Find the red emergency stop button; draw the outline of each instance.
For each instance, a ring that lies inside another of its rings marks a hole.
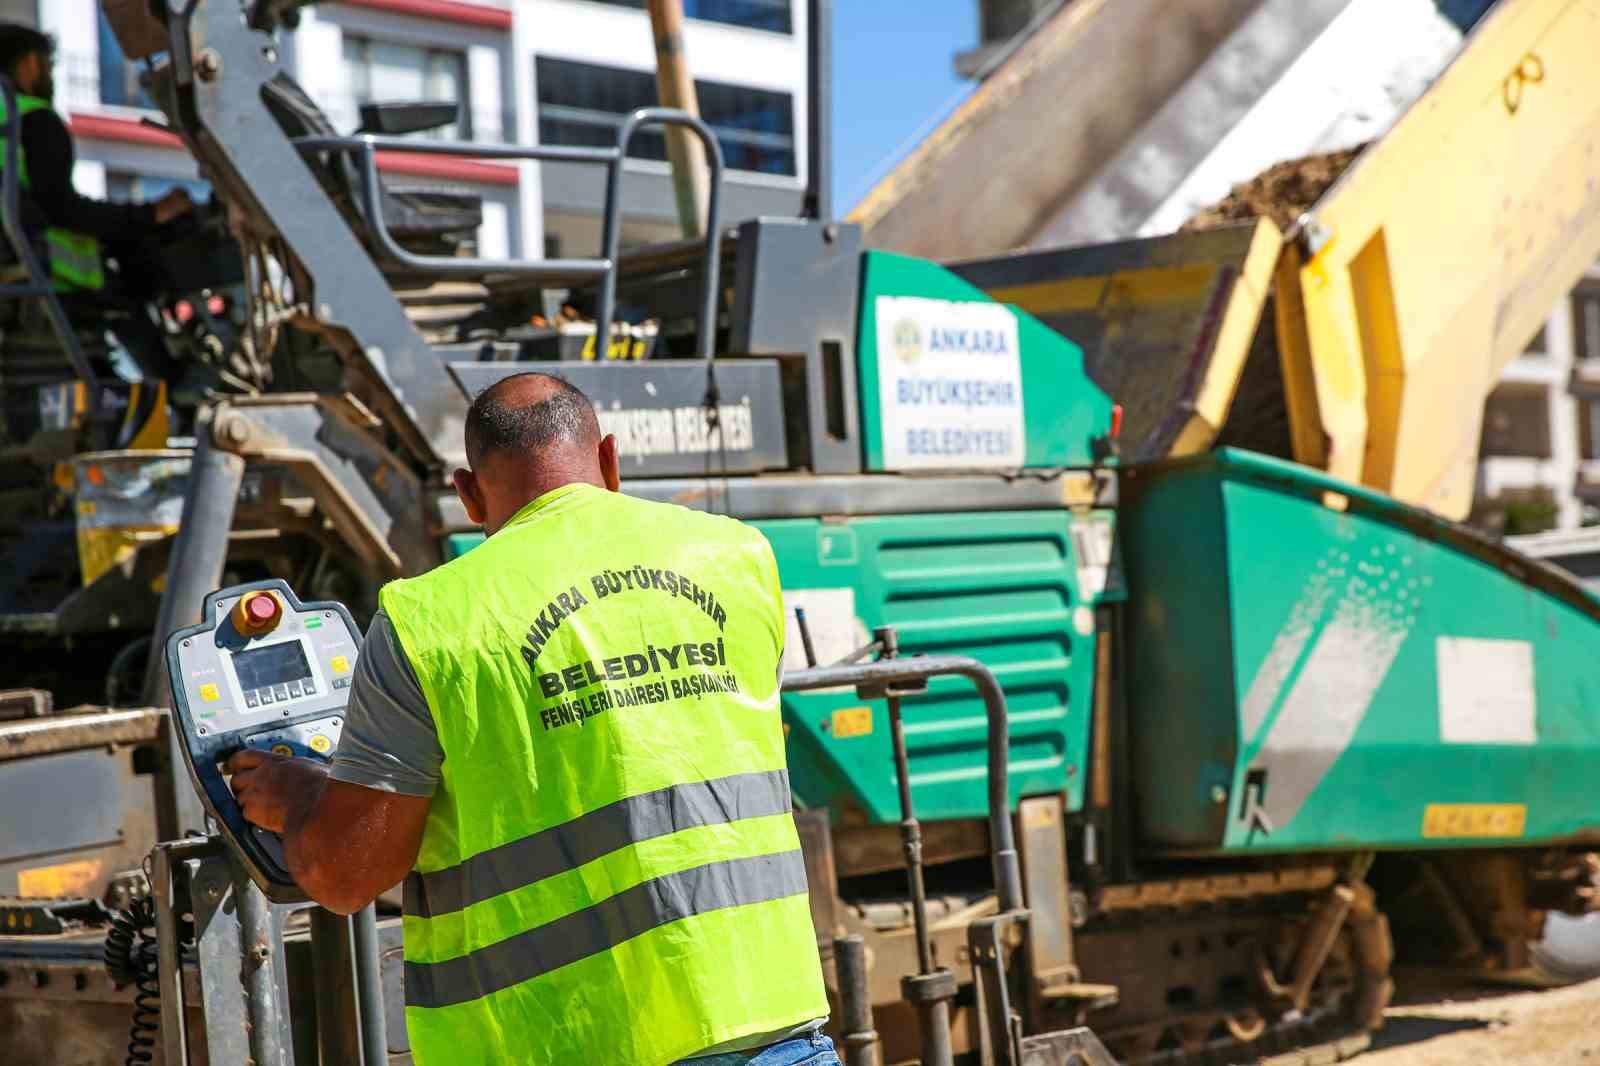
[[[233,625],[242,636],[257,636],[268,633],[275,629],[282,617],[282,605],[272,592],[258,591],[245,594],[235,605],[231,613]]]

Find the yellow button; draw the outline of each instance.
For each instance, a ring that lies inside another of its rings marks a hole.
[[[293,750],[289,745],[280,743],[272,746],[271,751],[276,754],[288,757],[293,757]]]
[[[331,669],[336,673],[344,673],[348,671],[349,667],[348,659],[344,656],[334,656],[330,661]]]
[[[214,683],[206,683],[201,685],[200,690],[201,697],[204,701],[211,702],[220,699],[220,692],[218,686]]]
[[[321,735],[314,735],[310,740],[309,745],[312,750],[319,754],[325,754],[331,749],[332,745],[328,737]]]

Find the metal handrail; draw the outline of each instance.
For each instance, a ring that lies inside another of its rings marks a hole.
[[[1024,911],[1025,905],[1010,812],[1008,756],[1008,717],[1003,691],[992,671],[976,659],[960,656],[927,656],[901,659],[885,659],[868,663],[818,667],[786,672],[781,686],[784,693],[841,687],[886,686],[909,682],[924,682],[936,676],[961,676],[971,681],[984,701],[987,719],[987,792],[991,853],[1000,912],[1004,913]]]
[[[5,110],[4,174],[0,179],[0,228],[29,276],[30,284],[0,286],[0,299],[39,299],[44,302],[47,314],[76,376],[84,383],[88,413],[92,419],[101,413],[101,399],[94,375],[75,333],[57,298],[51,281],[24,230],[21,212],[20,160],[21,156],[21,118],[16,89],[9,77],[0,74],[0,94],[3,98]]]
[[[633,111],[620,123],[617,146],[605,148],[546,145],[524,146],[407,139],[373,134],[294,137],[291,142],[303,153],[321,151],[354,153],[361,165],[361,195],[367,223],[383,254],[410,269],[433,275],[479,277],[494,272],[538,279],[574,278],[601,280],[597,303],[595,351],[601,358],[608,349],[615,307],[620,237],[620,181],[630,142],[638,131],[647,126],[680,125],[690,128],[703,143],[711,170],[696,354],[710,361],[714,347],[719,265],[720,196],[724,169],[722,150],[709,126],[697,117],[676,109],[644,108]],[[567,162],[606,167],[607,175],[601,258],[539,260],[488,259],[414,254],[401,247],[389,230],[381,211],[382,189],[376,160],[379,150],[459,157]]]

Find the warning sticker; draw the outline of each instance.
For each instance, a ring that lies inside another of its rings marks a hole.
[[[1526,806],[1522,804],[1430,804],[1425,808],[1422,831],[1423,838],[1484,838],[1495,837],[1512,838],[1524,836],[1526,826]]]

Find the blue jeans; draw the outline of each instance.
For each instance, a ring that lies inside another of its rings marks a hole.
[[[727,1053],[691,1060],[694,1066],[841,1066],[831,1038],[818,1031],[809,1036],[787,1040],[758,1049]]]

